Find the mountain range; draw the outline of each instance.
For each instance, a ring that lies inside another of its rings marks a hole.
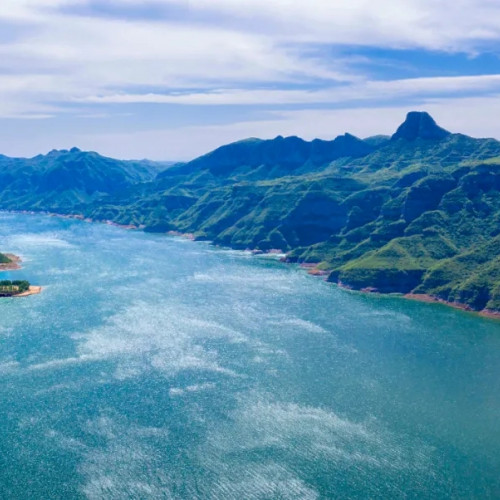
[[[123,161],[104,157],[94,152],[84,152],[75,147],[69,150],[53,150],[45,155],[38,155],[32,158],[11,158],[0,154],[0,205],[5,208],[61,211],[66,212],[76,206],[89,204],[97,201],[104,196],[124,191],[133,184],[154,179],[156,174],[166,166],[145,160],[139,161]]]
[[[28,159],[16,159],[0,156],[0,209],[43,210],[135,225],[156,232],[177,231],[233,248],[266,251],[277,249],[287,253],[288,262],[307,263],[328,274],[328,279],[350,288],[384,292],[426,294],[444,301],[461,304],[474,310],[500,311],[500,142],[494,139],[478,139],[444,130],[426,112],[410,112],[392,136],[375,136],[363,140],[347,133],[331,141],[317,140],[305,141],[297,137],[277,137],[271,140],[249,139],[226,145],[187,163],[177,164],[115,160],[74,148]]]

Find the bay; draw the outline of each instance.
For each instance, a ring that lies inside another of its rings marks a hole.
[[[500,323],[442,306],[345,291],[268,257],[215,248],[207,244],[60,218],[0,213],[1,249],[23,256],[23,270],[1,274],[27,280],[44,287],[40,296],[0,300],[0,490],[2,498],[87,498],[92,499],[159,498],[213,499],[416,498],[500,498]]]

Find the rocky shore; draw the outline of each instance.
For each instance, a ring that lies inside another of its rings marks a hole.
[[[437,303],[441,304],[457,309],[469,312],[474,313],[487,318],[500,320],[500,312],[486,309],[479,311],[475,310],[468,306],[464,304],[457,302],[453,302],[447,301],[438,297],[426,294],[416,294],[410,293],[403,295],[403,297],[410,300],[415,300],[420,302],[431,303]]]

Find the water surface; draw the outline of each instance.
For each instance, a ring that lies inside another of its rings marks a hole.
[[[2,213],[0,217],[0,248],[23,256],[23,270],[4,274],[45,286],[41,296],[0,300],[0,493],[1,498],[100,499],[151,498],[214,499],[419,498],[500,498],[500,323],[441,306],[347,292],[272,259],[214,248],[206,244],[65,219]]]

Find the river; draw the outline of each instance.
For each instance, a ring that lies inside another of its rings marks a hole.
[[[0,497],[12,499],[87,499],[170,498],[180,499],[453,498],[500,498],[500,323],[444,306],[346,291],[269,257],[215,248],[209,244],[55,217],[0,213],[0,249],[23,256],[23,269],[2,277],[25,279],[44,287],[41,295],[0,301]]]

